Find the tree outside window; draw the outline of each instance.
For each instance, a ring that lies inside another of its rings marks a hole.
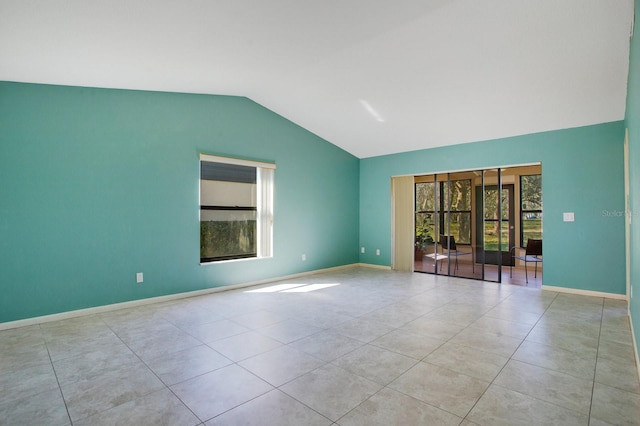
[[[543,213],[541,175],[524,175],[520,177],[520,196],[521,218],[521,246],[525,248],[528,239],[542,239],[542,225]]]

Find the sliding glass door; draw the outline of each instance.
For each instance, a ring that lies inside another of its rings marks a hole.
[[[489,264],[509,266],[511,262],[510,249],[515,246],[514,189],[514,185],[503,185],[501,191],[497,185],[485,186],[483,194],[481,187],[476,187],[476,199],[484,202],[484,209],[479,204],[476,211],[484,213],[476,215],[476,224],[478,244],[481,248],[478,253],[478,258]],[[503,194],[498,201],[498,193]]]
[[[513,254],[521,251],[526,237],[542,237],[541,167],[537,165],[499,169],[499,168],[418,176],[414,178],[415,201],[414,210],[414,271],[500,282],[504,277],[502,272],[513,266]]]
[[[440,187],[435,175],[421,176],[415,183],[415,229],[414,252],[414,270],[422,272],[436,273],[437,264],[434,261],[437,245],[436,241],[439,234],[440,221],[439,220],[439,213]]]
[[[415,235],[414,270],[423,272],[472,278],[476,277],[473,246],[472,241],[472,211],[473,199],[472,182],[473,174],[463,173],[433,175],[416,177],[415,188]]]

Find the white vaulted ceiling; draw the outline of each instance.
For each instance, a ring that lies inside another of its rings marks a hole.
[[[246,96],[361,158],[385,154],[613,121],[624,119],[633,0],[237,0],[0,0],[0,80],[86,86]]]

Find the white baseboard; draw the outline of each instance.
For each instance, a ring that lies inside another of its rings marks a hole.
[[[389,266],[384,265],[380,265],[364,263],[358,263],[354,265],[357,266],[366,267],[370,268],[386,270],[390,270],[393,269]]]
[[[360,266],[374,267],[377,265],[369,265],[356,263],[293,274],[277,277],[237,284],[179,293],[142,299],[88,308],[58,313],[2,323],[0,323],[0,331],[10,329],[67,319],[113,311],[128,308],[198,296],[219,292],[255,286],[277,281],[286,280],[318,274],[347,269]]]
[[[640,359],[638,349],[638,343],[635,337],[635,334],[630,309],[629,311],[629,321],[631,330],[633,347],[635,356],[636,366],[637,371],[638,375],[638,379],[640,380]]]
[[[629,301],[626,295],[617,294],[602,292],[583,290],[568,288],[543,285],[541,289],[565,293],[608,298]],[[636,341],[631,314],[629,309],[629,321],[631,329],[633,349],[634,351],[636,367],[639,381],[640,379],[640,359],[638,349],[638,342]]]
[[[601,297],[622,300],[627,300],[627,296],[623,294],[619,294],[603,292],[587,290],[577,289],[572,288],[560,287],[546,285],[542,285],[542,289],[556,292],[573,294],[586,296]]]

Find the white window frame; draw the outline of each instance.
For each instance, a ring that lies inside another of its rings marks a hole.
[[[276,164],[235,158],[218,156],[206,154],[200,154],[199,163],[200,168],[202,162],[212,162],[252,167],[256,167],[256,175],[257,179],[256,183],[257,191],[256,197],[257,211],[257,241],[256,245],[257,253],[256,257],[226,260],[216,260],[208,262],[201,262],[202,265],[214,264],[218,264],[222,262],[227,262],[265,258],[269,258],[273,257],[274,194],[275,173]],[[201,202],[201,190],[199,185],[199,204],[198,208],[200,208]]]

